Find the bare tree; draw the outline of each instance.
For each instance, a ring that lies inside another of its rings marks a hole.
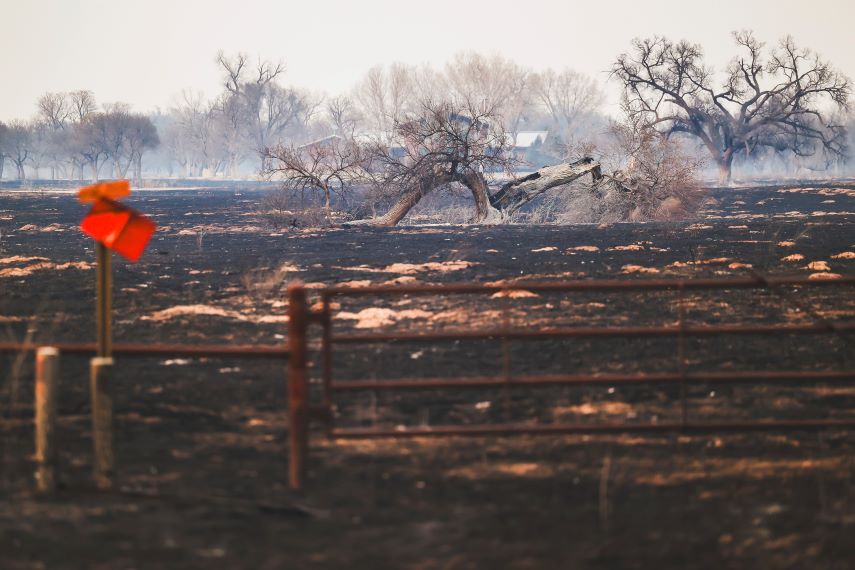
[[[160,141],[157,129],[151,119],[145,115],[137,114],[131,114],[126,136],[125,151],[128,160],[133,169],[133,177],[136,182],[141,184],[142,178],[142,158],[145,153],[158,147],[160,143]]]
[[[194,175],[201,175],[206,168],[215,173],[224,161],[222,150],[224,146],[218,139],[216,126],[218,109],[215,105],[205,101],[201,93],[185,91],[170,113],[173,123],[165,137],[170,157],[184,168],[185,175],[190,170]]]
[[[488,56],[475,52],[463,52],[455,55],[445,66],[444,81],[447,90],[451,97],[476,102],[494,110],[504,121],[504,128],[513,133],[517,132],[524,110],[530,101],[531,93],[530,87],[531,75],[529,70],[499,55]]]
[[[100,170],[103,164],[102,160],[109,156],[105,141],[109,137],[110,126],[104,113],[94,112],[86,115],[83,120],[74,125],[69,139],[71,155],[82,167],[88,165],[91,170],[91,177],[93,181],[98,181],[100,174]]]
[[[97,105],[93,92],[86,90],[80,90],[69,93],[70,104],[71,108],[71,116],[74,121],[78,123],[82,122],[88,116],[97,111]]]
[[[283,179],[287,190],[301,193],[320,193],[327,219],[331,219],[331,202],[333,195],[344,198],[363,174],[362,166],[365,160],[365,154],[361,148],[352,141],[334,135],[326,139],[298,147],[280,144],[265,150],[267,168],[264,173],[269,178],[279,177]]]
[[[533,76],[531,82],[532,92],[537,101],[548,113],[557,128],[559,134],[565,145],[571,142],[573,132],[585,118],[595,112],[600,106],[604,99],[604,94],[595,80],[589,76],[569,69],[558,72],[548,69]]]
[[[546,167],[521,179],[512,179],[494,192],[490,190],[486,173],[498,171],[512,177],[515,163],[511,149],[511,138],[503,128],[501,119],[486,102],[474,103],[470,101],[437,103],[428,101],[423,103],[423,111],[420,118],[397,124],[396,130],[399,147],[378,143],[372,146],[369,170],[377,186],[396,197],[393,206],[383,216],[363,223],[385,226],[397,225],[427,193],[454,185],[465,187],[472,194],[475,212],[472,220],[476,222],[496,222],[511,216],[526,203],[550,189],[567,184],[588,173],[599,182],[602,178],[598,163],[588,158],[571,163]]]
[[[72,116],[73,108],[70,100],[67,94],[63,93],[51,93],[49,92],[40,97],[37,102],[38,111],[40,118],[54,130],[60,130],[64,128],[66,124]]]
[[[396,122],[408,115],[417,112],[418,82],[415,69],[400,63],[394,63],[387,68],[376,66],[370,69],[354,89],[353,96],[364,118],[368,128],[376,133],[390,134],[394,129]]]
[[[9,153],[10,129],[4,122],[0,121],[0,180],[2,180],[5,163]]]
[[[335,134],[344,138],[353,138],[362,118],[352,99],[346,96],[338,96],[328,100],[325,105],[325,111],[331,127]]]
[[[765,146],[781,150],[788,149],[799,155],[810,155],[821,149],[834,155],[844,155],[846,135],[843,125],[831,123],[823,109],[827,103],[842,109],[847,108],[851,89],[849,80],[809,50],[798,48],[791,37],[784,38],[769,54],[752,33],[743,31],[733,35],[742,53],[730,63],[724,81],[717,85],[713,72],[704,65],[701,47],[684,41],[676,43],[662,37],[634,41],[632,53],[620,55],[613,67],[613,74],[623,81],[631,112],[649,116],[649,121],[668,134],[685,133],[700,140],[718,166],[722,184],[730,182],[734,155],[742,152],[749,154],[759,147]]]
[[[8,127],[8,141],[6,145],[8,156],[11,161],[16,167],[18,179],[23,181],[26,177],[25,166],[31,160],[34,152],[33,145],[33,126],[20,120],[11,121]]]
[[[222,94],[213,104],[211,113],[213,141],[213,150],[215,154],[223,157],[222,161],[225,172],[232,177],[236,176],[239,163],[245,158],[247,147],[246,143],[248,135],[246,128],[244,108],[240,98],[227,92]],[[211,169],[216,172],[216,167]]]
[[[278,85],[277,80],[285,71],[284,63],[259,60],[255,66],[250,66],[246,55],[242,53],[230,58],[221,51],[216,59],[225,73],[224,84],[226,91],[231,97],[222,97],[221,106],[229,113],[228,121],[241,116],[240,126],[247,131],[248,138],[253,141],[256,150],[263,161],[264,151],[270,145],[278,142],[287,129],[297,123],[305,125],[317,108],[317,104],[308,93]]]

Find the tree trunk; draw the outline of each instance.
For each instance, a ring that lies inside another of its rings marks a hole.
[[[719,183],[723,186],[730,186],[732,182],[732,172],[733,152],[729,150],[723,153],[717,161],[719,172]]]
[[[324,208],[326,217],[329,223],[331,219],[331,198],[330,191],[328,187],[323,187],[324,201]]]
[[[5,159],[4,157],[0,156],[0,180],[2,180],[3,176],[4,169]]]
[[[476,223],[501,221],[501,214],[491,205],[488,185],[483,175],[477,172],[469,172],[463,176],[461,182],[472,192],[475,209],[475,214],[472,221]]]
[[[381,217],[366,221],[370,225],[384,227],[389,227],[397,225],[406,215],[421,199],[423,195],[421,188],[415,188],[404,193],[392,207]]]
[[[585,158],[572,163],[566,163],[545,167],[525,177],[507,183],[497,192],[490,199],[492,206],[502,212],[503,216],[508,217],[520,209],[523,205],[549,189],[569,183],[591,172],[593,180],[597,183],[602,177],[599,163],[590,158]]]

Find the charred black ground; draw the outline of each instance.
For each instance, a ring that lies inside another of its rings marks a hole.
[[[474,567],[683,568],[848,568],[854,553],[850,538],[855,524],[855,466],[851,433],[770,434],[698,437],[562,437],[395,442],[315,443],[308,489],[299,498],[285,489],[285,365],[239,361],[136,360],[127,362],[116,400],[119,479],[125,492],[102,496],[89,489],[88,410],[85,361],[69,357],[63,360],[61,419],[64,489],[57,499],[34,499],[28,493],[31,470],[31,364],[4,361],[0,557],[4,567],[352,567],[465,568]],[[588,226],[417,227],[286,231],[271,230],[258,210],[260,194],[255,189],[139,191],[130,203],[156,218],[161,228],[139,265],[116,262],[116,340],[200,343],[283,343],[287,329],[284,288],[297,278],[313,287],[335,284],[579,279],[717,275],[855,273],[855,184],[803,185],[714,190],[699,219],[682,222]],[[92,341],[94,291],[91,243],[75,228],[85,209],[69,194],[8,191],[0,195],[0,329],[6,339]],[[428,425],[501,421],[507,413],[516,421],[667,420],[677,412],[672,388],[546,390],[511,394],[508,412],[499,393],[481,392],[354,396],[337,401],[341,425]],[[676,317],[675,296],[649,293],[627,296],[608,294],[425,298],[341,300],[336,330],[390,330],[489,325],[506,303],[516,326],[668,323]],[[710,418],[852,417],[855,389],[849,386],[730,387],[699,385],[692,387],[691,413]],[[854,367],[852,339],[830,336],[708,340],[688,346],[693,369],[837,369]],[[368,346],[336,354],[337,379],[491,373],[499,367],[497,345],[486,342],[441,346]],[[674,341],[614,341],[514,343],[511,359],[517,372],[673,370]],[[798,296],[801,306],[778,294],[742,291],[688,296],[688,316],[697,322],[807,322],[819,318],[850,322],[855,315],[852,290],[830,288]]]

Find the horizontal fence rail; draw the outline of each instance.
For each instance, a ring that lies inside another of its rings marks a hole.
[[[422,333],[388,333],[342,334],[332,336],[331,341],[341,344],[352,344],[396,341],[401,342],[480,340],[501,338],[514,339],[536,339],[582,337],[657,337],[682,335],[689,336],[713,336],[730,335],[838,333],[855,331],[855,323],[849,324],[762,325],[733,325],[699,326],[601,327],[592,327],[540,328],[535,330],[498,328],[483,330],[456,330]]]
[[[217,357],[262,358],[287,358],[290,354],[289,347],[246,345],[194,345],[172,344],[118,343],[113,345],[112,350],[113,355],[137,357],[156,356]],[[94,355],[97,347],[95,343],[22,343],[0,342],[0,353],[35,352],[39,347],[48,345],[54,347],[64,354],[87,355]]]
[[[815,420],[728,421],[724,422],[689,422],[623,423],[531,424],[517,423],[462,426],[446,426],[398,428],[358,428],[334,429],[331,433],[332,437],[339,439],[356,439],[387,438],[398,439],[423,437],[537,435],[608,434],[684,432],[704,434],[720,432],[735,432],[801,430],[850,429],[855,427],[855,419],[821,419]]]
[[[679,290],[754,288],[769,288],[791,286],[802,286],[819,287],[826,286],[855,285],[855,277],[848,276],[832,279],[812,279],[805,277],[771,277],[755,274],[749,277],[694,279],[597,279],[573,281],[545,282],[535,282],[517,281],[499,284],[480,284],[476,283],[423,285],[385,285],[358,287],[331,287],[321,290],[321,296],[378,296],[424,294],[467,294],[490,293],[519,290],[546,292],[646,290]]]
[[[733,372],[634,374],[627,375],[615,374],[589,375],[515,375],[510,379],[500,376],[489,377],[425,378],[401,378],[389,380],[350,380],[331,383],[331,388],[335,391],[394,390],[426,390],[444,388],[497,388],[506,387],[521,388],[543,386],[611,386],[622,385],[691,382],[718,383],[760,383],[813,381],[828,382],[855,382],[855,370],[851,371],[829,371]]]

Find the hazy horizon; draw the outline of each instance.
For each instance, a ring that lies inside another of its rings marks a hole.
[[[135,2],[88,0],[72,3],[59,0],[36,0],[27,3],[6,1],[4,30],[0,38],[6,82],[15,88],[0,91],[0,120],[33,117],[37,98],[44,93],[86,89],[93,90],[99,103],[123,101],[142,113],[169,108],[183,89],[199,91],[210,98],[221,89],[221,73],[215,61],[217,51],[248,53],[249,57],[285,61],[284,83],[332,95],[348,91],[373,65],[395,63],[443,65],[454,54],[465,50],[502,55],[534,69],[567,67],[592,75],[604,84],[614,57],[630,48],[631,39],[659,34],[700,43],[705,49],[707,63],[721,69],[735,53],[730,32],[740,29],[753,29],[759,39],[771,43],[790,33],[800,45],[815,50],[851,78],[855,73],[855,56],[849,38],[850,19],[855,8],[827,0],[814,1],[811,18],[793,0],[745,2],[724,1],[714,10],[702,6],[696,10],[673,0],[653,1],[643,11],[627,0],[609,0],[578,8],[536,0],[524,3],[495,1],[485,5],[438,0],[430,9],[412,9],[395,2],[376,0],[356,3],[329,1],[306,3],[283,2],[268,6],[256,0],[242,1],[240,12],[224,0],[173,2],[153,0],[142,6]],[[611,84],[606,112],[614,112],[618,89]]]

